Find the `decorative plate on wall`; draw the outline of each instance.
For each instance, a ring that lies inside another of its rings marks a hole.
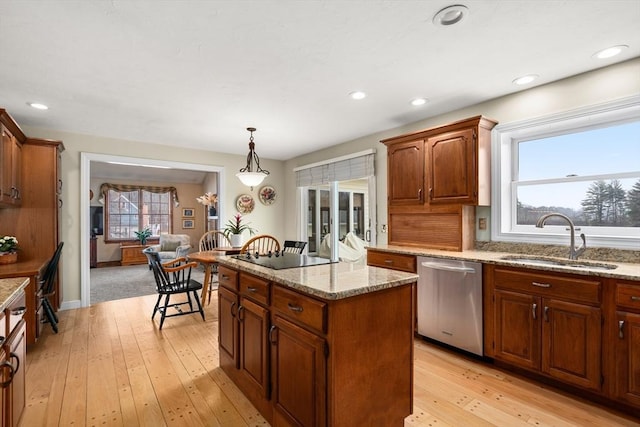
[[[269,205],[273,204],[276,200],[276,192],[274,188],[270,186],[265,186],[260,189],[259,194],[259,198],[261,202],[265,205]]]
[[[250,195],[244,194],[239,196],[236,202],[237,211],[243,214],[247,214],[252,212],[255,206],[254,198]]]

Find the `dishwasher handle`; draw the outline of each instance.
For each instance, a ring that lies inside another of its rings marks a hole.
[[[476,273],[476,269],[469,267],[463,267],[451,266],[437,263],[427,262],[423,262],[420,264],[424,267],[440,270],[456,272],[467,273]]]

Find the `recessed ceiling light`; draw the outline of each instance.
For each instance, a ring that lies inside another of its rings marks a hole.
[[[531,75],[527,75],[514,79],[512,83],[516,84],[517,85],[524,85],[530,83],[538,78],[539,76],[535,74],[529,74]]]
[[[427,103],[427,99],[425,98],[416,98],[410,101],[411,105],[415,106],[419,106],[423,105]]]
[[[613,46],[602,50],[595,53],[593,56],[594,57],[598,59],[604,59],[612,57],[619,54],[621,51],[629,47],[626,45],[616,45],[618,46]]]
[[[354,91],[349,94],[350,97],[355,100],[359,100],[363,99],[367,96],[366,93],[365,93],[361,91]]]
[[[463,5],[451,5],[441,10],[434,15],[433,19],[433,23],[437,25],[447,26],[451,25],[456,24],[463,20],[468,13],[468,8]]]
[[[26,103],[33,108],[41,110],[47,110],[48,108],[48,106],[44,104],[40,103],[32,102]]]

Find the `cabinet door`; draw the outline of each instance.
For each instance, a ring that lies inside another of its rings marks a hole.
[[[495,290],[495,358],[503,360],[529,369],[540,370],[540,325],[539,321],[540,307],[540,298],[525,294]]]
[[[220,367],[237,369],[239,365],[238,352],[238,347],[239,343],[238,338],[238,323],[237,319],[238,301],[238,295],[220,286],[218,290],[219,336]]]
[[[269,311],[265,308],[245,298],[241,298],[237,315],[239,320],[240,332],[239,336],[240,340],[239,367],[243,376],[248,380],[248,384],[255,389],[255,391],[267,399],[269,398],[269,348],[268,344],[269,320]]]
[[[2,137],[0,149],[0,168],[1,172],[0,177],[0,201],[8,203],[12,203],[12,177],[13,145],[14,145],[13,136],[4,126],[1,126]]]
[[[10,363],[14,366],[14,374],[13,379],[9,387],[10,399],[9,407],[11,408],[9,412],[11,420],[8,425],[15,427],[18,425],[20,418],[25,407],[25,389],[26,349],[26,325],[23,320],[14,331],[10,340],[7,344],[7,348],[10,349],[9,358]]]
[[[429,203],[454,203],[477,204],[477,179],[475,145],[476,147],[476,133],[475,128],[461,130],[447,133],[428,138],[426,146],[428,151],[428,179]]]
[[[272,346],[272,372],[274,415],[275,425],[321,426],[326,425],[326,371],[325,340],[321,337],[311,333],[278,316],[274,316],[273,323],[273,330],[270,335]]]
[[[616,348],[615,373],[615,393],[617,397],[637,406],[640,406],[640,314],[635,314],[618,311],[616,314],[616,325],[617,329],[616,334],[617,339],[615,344]]]
[[[424,139],[396,144],[388,146],[388,201],[389,205],[401,205],[422,204],[424,200],[423,190],[424,186]]]
[[[542,320],[543,320],[542,369],[546,374],[566,382],[594,390],[601,390],[601,309],[584,305],[548,299],[543,299]]]

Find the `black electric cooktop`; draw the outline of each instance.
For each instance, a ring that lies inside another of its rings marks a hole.
[[[286,253],[275,256],[273,253],[271,256],[265,255],[261,255],[257,257],[252,254],[249,258],[246,254],[233,256],[233,258],[247,262],[276,270],[293,268],[297,268],[318,265],[330,264],[331,260],[327,258],[316,257],[305,255]]]

